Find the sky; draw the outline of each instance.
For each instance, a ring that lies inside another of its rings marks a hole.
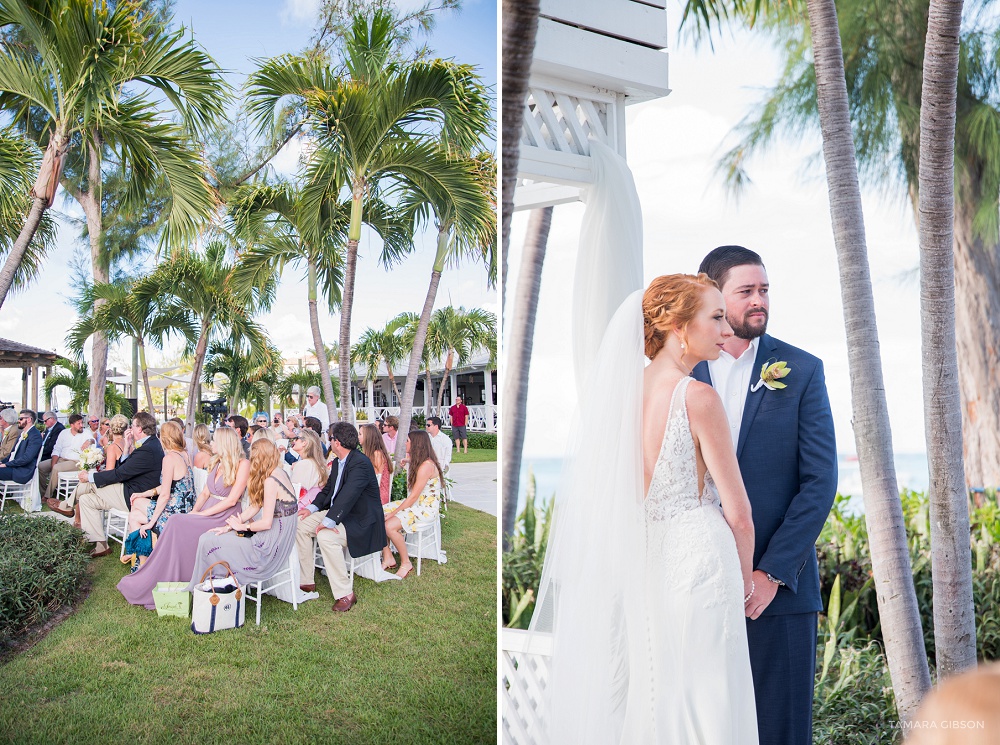
[[[718,245],[739,244],[760,253],[769,274],[771,302],[768,332],[823,359],[840,453],[856,453],[852,427],[846,337],[827,192],[818,132],[795,140],[784,139],[749,163],[753,184],[738,200],[726,193],[714,165],[732,142],[731,130],[779,74],[778,60],[766,41],[742,32],[716,40],[714,53],[707,43],[697,48],[678,37],[676,4],[668,4],[670,39],[670,95],[627,108],[627,158],[635,177],[644,219],[644,282],[666,273],[695,272],[703,256]],[[920,349],[917,233],[909,206],[863,187],[864,211],[884,375],[894,449],[898,453],[924,452]],[[555,206],[545,260],[530,375],[524,454],[529,458],[561,455],[568,439],[563,426],[576,400],[569,336],[572,279],[583,204]],[[519,211],[513,219],[507,295],[514,294],[527,214]]]
[[[237,90],[254,66],[253,60],[297,52],[309,45],[320,5],[319,0],[179,0],[174,6],[175,24],[192,29],[195,38],[226,72],[228,80]],[[9,297],[0,310],[0,337],[67,354],[64,338],[75,319],[74,308],[66,301],[72,280],[69,263],[81,231],[63,219],[56,248],[50,252],[41,275],[28,291]],[[425,298],[434,256],[434,239],[426,232],[415,237],[416,251],[388,273],[375,262],[380,246],[365,232],[360,246],[352,324],[352,341],[367,328],[381,328],[388,320],[405,311],[420,313]],[[439,13],[437,25],[428,42],[438,56],[477,65],[486,84],[497,88],[496,0],[463,0],[461,11]],[[313,347],[308,317],[304,271],[292,267],[285,271],[274,309],[259,318],[286,357],[295,358]],[[449,305],[481,308],[499,314],[497,292],[488,288],[485,268],[464,262],[459,268],[449,267],[443,273],[435,308]],[[0,370],[0,400],[19,403],[21,399],[21,370]],[[289,177],[295,172],[303,143],[294,140],[274,159],[278,172]],[[332,344],[339,336],[339,317],[320,310],[320,324],[325,344]],[[108,365],[122,371],[131,368],[131,347],[112,348]],[[82,210],[58,194],[54,208],[70,218],[82,219]],[[163,355],[153,349],[148,355],[148,365],[155,366],[177,352],[170,348]],[[409,0],[398,0],[397,6],[405,10],[421,4]]]

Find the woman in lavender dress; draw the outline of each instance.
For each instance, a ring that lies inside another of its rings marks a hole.
[[[230,516],[225,525],[204,534],[199,541],[194,568],[188,588],[190,590],[201,581],[202,575],[215,562],[226,561],[241,585],[268,579],[287,566],[290,554],[294,551],[297,525],[297,497],[293,494],[290,479],[282,468],[280,455],[275,445],[265,438],[252,443],[250,457],[250,474],[248,488],[249,507],[238,516]]]
[[[195,551],[201,536],[209,530],[225,525],[227,519],[239,512],[241,500],[249,478],[250,466],[244,456],[238,433],[234,429],[224,427],[217,429],[211,443],[213,457],[209,464],[209,474],[205,486],[198,497],[193,510],[187,514],[177,514],[170,518],[150,557],[134,574],[128,575],[119,582],[118,587],[128,602],[151,610],[155,608],[152,592],[158,582],[177,582],[189,580],[195,561]]]

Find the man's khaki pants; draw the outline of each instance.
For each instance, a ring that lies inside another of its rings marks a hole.
[[[300,563],[300,583],[304,585],[315,584],[315,573],[313,539],[318,541],[334,599],[339,599],[352,593],[352,587],[348,573],[343,550],[347,543],[346,531],[343,525],[338,525],[337,531],[326,529],[316,534],[316,529],[321,523],[327,512],[321,510],[299,520],[296,539]]]
[[[103,511],[110,509],[116,509],[126,512],[130,511],[124,496],[124,487],[120,482],[97,488],[90,482],[81,482],[74,495],[79,499],[81,511],[81,525],[89,541],[103,543],[107,541]]]
[[[51,497],[53,492],[58,486],[59,474],[65,472],[79,472],[81,469],[78,461],[74,460],[61,459],[54,465],[50,466],[51,474],[43,495],[43,500]]]

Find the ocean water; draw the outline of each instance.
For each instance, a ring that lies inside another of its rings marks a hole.
[[[528,473],[533,473],[536,483],[536,501],[549,500],[559,487],[563,462],[562,458],[540,458],[525,456],[522,462],[521,485],[519,492],[519,511],[522,505],[528,482]],[[897,453],[894,457],[897,480],[900,489],[905,488],[916,491],[925,491],[929,486],[928,463],[926,453]],[[841,454],[838,457],[838,492],[854,497],[849,504],[859,512],[863,511],[861,480],[859,466],[856,456]]]

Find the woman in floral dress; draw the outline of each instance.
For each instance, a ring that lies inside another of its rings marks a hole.
[[[423,431],[417,430],[409,433],[406,445],[406,452],[409,462],[407,483],[408,495],[404,500],[388,503],[383,506],[386,520],[385,529],[391,545],[395,548],[401,558],[397,577],[404,578],[412,569],[405,541],[405,534],[412,533],[437,519],[439,512],[443,474],[428,434]],[[388,544],[383,551],[383,568],[387,569],[397,565]]]

